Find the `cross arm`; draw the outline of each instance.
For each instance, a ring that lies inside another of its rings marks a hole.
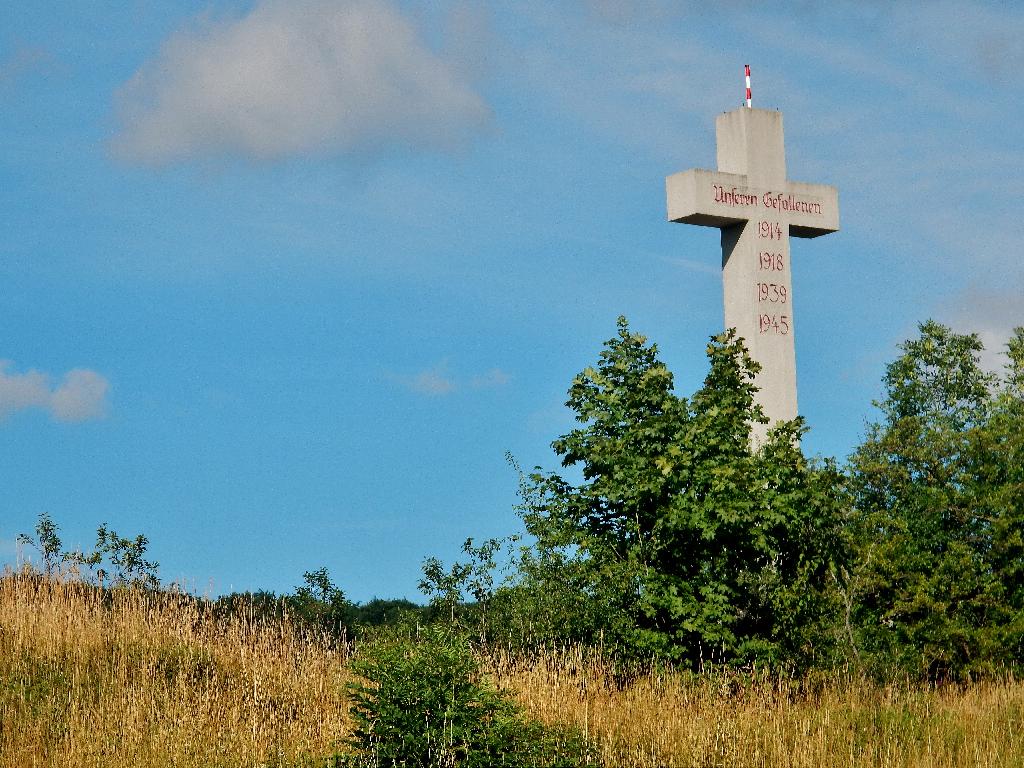
[[[720,228],[744,222],[756,214],[758,200],[756,193],[747,188],[746,175],[732,174],[695,169],[674,174],[666,179],[668,221]]]
[[[840,230],[839,219],[838,190],[833,186],[790,181],[786,185],[786,193],[780,197],[777,193],[771,193],[771,198],[762,197],[763,202],[790,207],[785,212],[788,219],[790,235],[803,238],[813,238]]]
[[[755,218],[769,218],[788,224],[790,234],[797,237],[811,238],[839,230],[838,193],[834,187],[800,182],[786,182],[783,190],[749,186],[746,175],[695,169],[668,176],[666,180],[668,221],[720,228],[728,227]]]

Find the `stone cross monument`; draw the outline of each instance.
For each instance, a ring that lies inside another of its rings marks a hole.
[[[675,174],[666,178],[668,221],[720,228],[721,234],[725,327],[735,328],[761,369],[757,377],[758,400],[772,423],[797,416],[796,373],[794,338],[795,331],[789,236],[813,238],[839,230],[838,193],[834,187],[787,180],[782,115],[778,112],[741,107],[716,118],[718,172],[696,169]],[[754,436],[759,443],[765,431],[759,424]]]

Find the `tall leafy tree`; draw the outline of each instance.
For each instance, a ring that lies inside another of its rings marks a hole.
[[[578,628],[611,636],[625,649],[699,664],[702,660],[804,662],[823,650],[825,617],[832,607],[829,574],[844,554],[840,529],[843,507],[842,478],[834,466],[808,464],[798,445],[804,427],[799,419],[775,427],[759,450],[751,446],[751,424],[767,421],[754,399],[757,366],[733,331],[714,337],[706,350],[711,366],[703,387],[689,400],[673,393],[673,377],[645,337],[631,332],[625,319],[619,318],[617,336],[607,342],[596,367],[588,367],[572,382],[567,403],[582,425],[552,443],[564,467],[579,467],[583,480],[575,484],[558,473],[534,472],[524,486],[523,517],[538,545],[525,573],[538,592],[561,595],[571,588]]]
[[[995,584],[988,623],[979,632],[979,658],[984,665],[1024,664],[1024,327],[1017,327],[1006,345],[1007,363],[1002,380],[995,392],[984,429],[973,431],[970,458],[978,517],[984,521],[983,558]]]
[[[1022,614],[1021,546],[1024,409],[1021,386],[1023,334],[1019,328],[1009,347],[1010,367],[1002,381],[980,367],[981,341],[974,335],[961,335],[931,320],[919,325],[919,337],[902,344],[902,354],[887,367],[879,421],[869,425],[864,442],[850,459],[850,479],[856,502],[860,568],[850,581],[858,628],[854,641],[869,659],[901,666],[933,678],[961,674],[1021,658]]]

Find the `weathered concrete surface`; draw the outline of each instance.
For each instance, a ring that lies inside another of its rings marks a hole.
[[[792,419],[798,414],[794,336],[795,332],[789,237],[815,237],[839,230],[838,193],[834,187],[789,181],[786,177],[783,119],[779,112],[742,107],[716,118],[718,171],[692,170],[675,174],[666,179],[668,220],[721,229],[725,327],[735,328],[762,369],[757,378],[758,400],[771,421]],[[755,441],[763,440],[765,428],[754,428]]]

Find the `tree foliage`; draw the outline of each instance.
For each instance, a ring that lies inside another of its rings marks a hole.
[[[153,589],[159,587],[158,569],[160,563],[146,559],[149,543],[148,538],[143,534],[138,534],[133,538],[120,536],[104,522],[97,530],[97,542],[94,552],[80,561],[85,564],[98,567],[97,573],[101,582],[105,579],[112,579],[113,584],[125,586],[132,585]],[[101,567],[105,559],[109,564],[108,568]]]
[[[305,628],[325,633],[329,636],[343,638],[347,633],[348,626],[353,622],[354,606],[346,597],[342,589],[334,583],[326,566],[315,570],[303,572],[303,585],[296,587],[293,593],[282,598],[285,610],[297,624]]]
[[[89,580],[90,576],[101,586],[105,583],[118,586],[136,586],[148,589],[157,589],[160,584],[158,576],[159,563],[146,559],[149,542],[145,535],[140,534],[133,538],[122,537],[104,523],[97,530],[97,542],[92,552],[64,551],[58,527],[47,512],[39,514],[34,537],[24,533],[18,535],[18,542],[36,549],[41,556],[43,573],[48,577],[71,577]]]
[[[41,512],[34,530],[35,536],[24,533],[17,534],[17,542],[21,545],[29,546],[39,553],[44,574],[49,578],[59,574],[62,564],[68,560],[69,555],[62,550],[63,544],[59,534],[59,527],[47,512]]]
[[[850,584],[857,628],[855,649],[877,664],[893,664],[933,678],[961,675],[1024,660],[1024,545],[1024,389],[1024,329],[1017,329],[1008,346],[1009,365],[1003,378],[986,372],[980,366],[981,341],[974,335],[959,335],[932,320],[919,325],[919,337],[901,345],[902,354],[886,368],[883,399],[876,403],[882,418],[869,425],[864,442],[850,459],[850,478],[855,500],[859,568]]]
[[[467,538],[462,547],[463,552],[469,559],[465,562],[455,561],[448,570],[437,557],[429,557],[422,564],[423,576],[418,584],[419,591],[429,597],[431,606],[447,615],[450,624],[462,623],[475,629],[482,643],[487,643],[490,620],[490,608],[497,588],[495,582],[496,558],[504,544],[515,542],[516,536],[507,540],[491,538],[476,546],[472,538]]]
[[[673,393],[673,377],[650,344],[620,317],[617,336],[607,342],[596,367],[588,367],[572,382],[567,403],[582,425],[552,443],[565,468],[578,467],[583,480],[575,483],[555,472],[534,472],[524,483],[523,518],[538,545],[525,560],[525,584],[538,593],[561,594],[576,605],[577,630],[603,633],[624,649],[698,664],[703,660],[805,663],[827,647],[824,619],[833,604],[829,575],[845,555],[840,529],[843,509],[842,476],[830,462],[817,467],[805,460],[798,443],[804,428],[800,419],[773,427],[762,447],[751,447],[751,424],[767,421],[754,399],[757,366],[733,331],[714,337],[706,350],[711,366],[703,386],[689,401]]]

